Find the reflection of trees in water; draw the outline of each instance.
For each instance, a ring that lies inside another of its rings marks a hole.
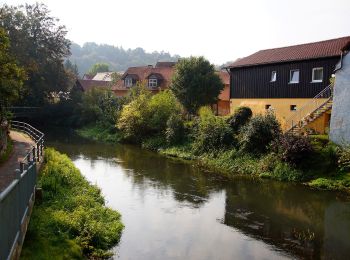
[[[257,182],[253,184],[248,181],[235,181],[235,183],[227,188],[226,209],[224,224],[238,229],[247,235],[264,241],[267,243],[302,257],[316,259],[323,257],[327,254],[325,246],[325,228],[329,224],[325,220],[325,213],[334,197],[331,193],[318,192],[312,191],[301,186],[269,181],[267,184],[265,181]],[[349,249],[349,238],[346,246],[338,246],[337,251],[345,254]],[[350,219],[348,219],[348,226],[350,223]]]

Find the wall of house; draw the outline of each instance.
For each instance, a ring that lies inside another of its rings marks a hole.
[[[270,109],[273,110],[283,129],[283,130],[287,130],[286,121],[289,117],[295,114],[301,108],[311,100],[307,98],[302,99],[300,98],[287,99],[283,98],[278,99],[278,98],[273,99],[265,98],[261,99],[257,98],[253,99],[254,98],[248,99],[237,99],[235,98],[230,100],[230,110],[233,111],[240,106],[246,106],[251,108],[254,115],[259,114],[263,114],[267,112],[266,105],[270,105]],[[301,117],[305,116],[317,108],[317,104],[315,104],[306,111],[301,110]],[[317,125],[317,130],[324,133],[326,125]],[[296,105],[297,111],[291,111],[290,108],[291,105]],[[319,99],[320,104],[326,101],[328,99]]]
[[[345,143],[350,144],[350,54],[348,54],[343,57],[342,68],[336,72],[336,77],[334,89],[333,105],[332,110],[332,114],[330,128],[330,139],[334,142],[338,144],[343,144]]]
[[[340,57],[335,57],[333,58],[325,58],[323,59],[284,63],[237,68],[231,68],[230,73],[231,71],[231,98],[311,98],[315,96],[327,86],[329,85],[329,80]],[[323,67],[323,82],[319,83],[312,83],[312,69],[317,67]],[[299,83],[289,84],[291,69],[300,69]],[[277,72],[277,77],[275,82],[270,82],[272,70]]]

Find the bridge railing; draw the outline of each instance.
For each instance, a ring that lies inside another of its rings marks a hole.
[[[27,123],[16,121],[11,121],[11,129],[25,133],[29,135],[35,143],[35,144],[20,162],[17,169],[15,171],[15,178],[9,186],[0,193],[0,259],[12,259],[16,253],[16,251],[23,242],[26,229],[28,223],[28,219],[31,207],[34,203],[37,173],[37,165],[43,158],[44,138],[44,134]]]

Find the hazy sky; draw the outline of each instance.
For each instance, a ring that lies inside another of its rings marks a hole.
[[[246,56],[261,49],[271,48],[328,39],[350,35],[350,0],[237,0],[171,0],[98,0],[92,1],[84,0],[43,0],[55,17],[59,18],[61,23],[67,26],[69,39],[80,44],[91,41],[129,48],[141,47],[148,51],[165,51],[183,56],[198,55],[203,55],[213,63],[218,64],[241,57]],[[0,0],[1,4],[6,3],[12,5],[37,2],[30,0]]]

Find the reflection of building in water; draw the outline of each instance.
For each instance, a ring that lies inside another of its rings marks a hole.
[[[321,258],[332,259],[340,259],[350,252],[350,209],[349,204],[341,203],[329,206],[326,210],[328,200],[326,195],[323,197],[315,199],[315,194],[308,192],[304,189],[277,183],[261,184],[257,183],[248,187],[243,183],[237,182],[232,188],[232,190],[227,190],[224,224],[236,228],[248,236],[261,240],[269,244],[299,257],[317,259]]]
[[[325,259],[349,259],[350,255],[350,243],[349,245],[350,237],[350,203],[341,203],[337,202],[329,205],[325,211],[325,220],[324,251],[324,255],[323,253]]]

